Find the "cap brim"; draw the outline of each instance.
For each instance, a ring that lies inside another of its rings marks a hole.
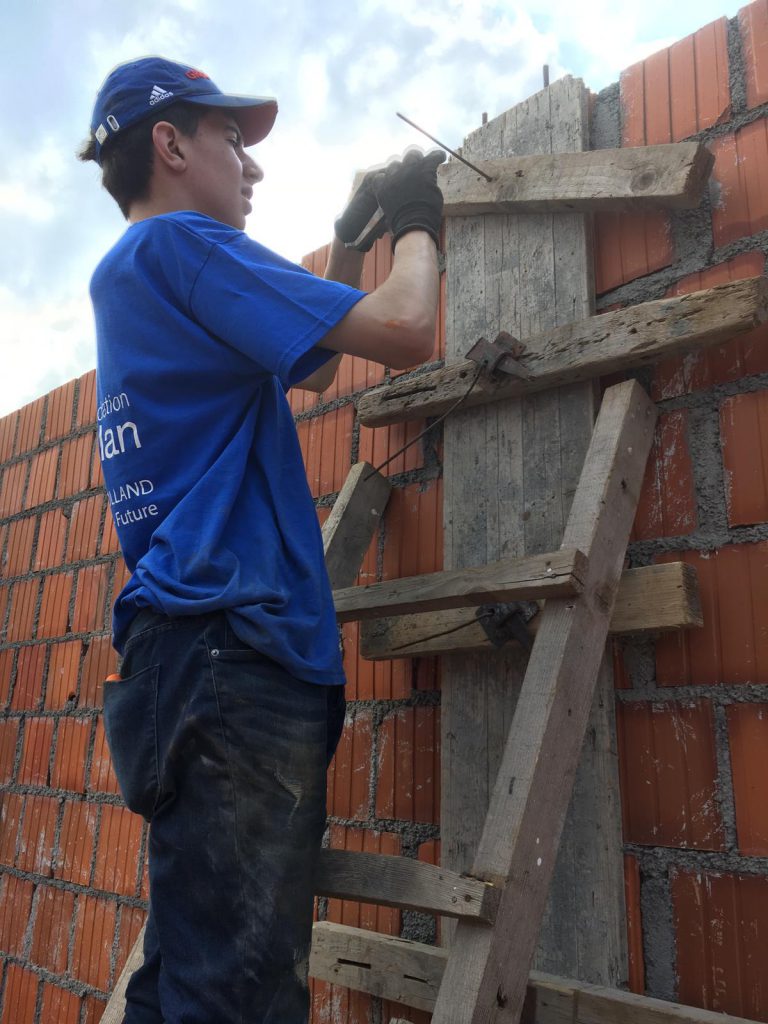
[[[184,96],[182,101],[204,106],[236,110],[238,123],[242,133],[244,145],[251,146],[263,140],[270,132],[274,124],[278,110],[277,101],[270,97],[248,97],[219,94],[210,94],[197,97]]]

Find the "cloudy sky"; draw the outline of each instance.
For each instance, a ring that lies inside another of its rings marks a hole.
[[[479,124],[484,110],[491,118],[541,88],[542,65],[549,64],[552,80],[570,72],[596,91],[617,80],[621,69],[723,15],[732,17],[740,5],[731,0],[645,0],[641,3],[624,0],[497,0],[66,0],[0,0],[0,140],[0,239],[0,416],[94,366],[95,350],[87,287],[92,268],[125,227],[117,207],[99,187],[97,168],[77,162],[73,154],[87,133],[94,93],[113,65],[144,54],[159,54],[203,68],[224,91],[277,96],[281,110],[272,136],[253,151],[267,175],[256,191],[248,232],[295,261],[327,241],[356,169],[378,163],[421,138],[394,116],[398,109],[454,147]]]

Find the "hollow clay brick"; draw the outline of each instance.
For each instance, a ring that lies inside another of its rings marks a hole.
[[[59,722],[56,738],[53,766],[51,776],[51,787],[84,794],[85,788],[85,778],[86,758],[92,727],[92,719],[61,718]]]
[[[27,486],[27,496],[25,500],[25,508],[31,509],[50,501],[56,493],[56,473],[58,465],[58,447],[53,447],[33,457],[30,472],[30,481]]]
[[[40,638],[46,638],[62,636],[69,632],[69,608],[73,582],[73,572],[68,572],[50,574],[44,578],[37,634]]]
[[[67,524],[67,520],[60,509],[52,509],[42,514],[40,518],[40,525],[34,559],[33,568],[37,570],[55,567],[60,565],[62,561]]]
[[[387,716],[382,723],[379,733],[379,750],[378,781],[376,795],[376,814],[378,818],[434,823],[439,820],[439,709],[429,706],[419,706],[411,708],[402,708]]]
[[[52,718],[43,718],[27,717],[24,722],[24,736],[18,781],[29,785],[44,786],[48,784],[48,768],[52,742],[54,722]]]
[[[45,694],[45,707],[51,709],[58,710],[70,705],[76,700],[78,687],[78,673],[80,658],[82,650],[82,643],[78,640],[54,644],[50,646],[50,653]]]
[[[747,108],[752,109],[768,100],[768,1],[758,0],[738,10],[738,20],[745,66]]]
[[[87,433],[63,443],[61,451],[61,460],[57,496],[62,498],[77,494],[91,486],[91,475],[92,453],[94,445],[94,433]]]
[[[738,849],[746,856],[768,856],[768,805],[765,799],[765,780],[767,772],[768,750],[768,703],[738,703],[726,708],[735,806]]]
[[[84,567],[78,571],[75,601],[72,623],[72,631],[77,633],[94,631],[104,628],[107,613],[106,602],[110,567],[105,564]]]
[[[354,417],[354,407],[350,404],[327,413],[298,423],[297,431],[306,469],[307,480],[313,497],[338,492],[345,481],[351,467],[352,432]]]
[[[143,824],[142,818],[123,807],[106,804],[102,806],[102,816],[96,858],[93,883],[96,888],[129,896],[137,896],[139,855]]]
[[[717,801],[717,767],[712,709],[707,701],[685,703],[627,703],[619,705],[617,717],[621,772],[621,785],[625,840],[632,843],[688,849],[721,850],[725,848],[723,825]]]
[[[14,710],[24,710],[35,709],[39,707],[42,699],[46,650],[45,645],[36,644],[22,648],[18,651],[16,678],[11,705]]]
[[[76,422],[79,427],[96,422],[96,403],[95,370],[91,370],[79,378],[78,384],[79,390],[79,396],[77,406]]]
[[[43,396],[19,409],[19,425],[16,442],[15,454],[22,454],[39,446],[41,438],[42,419],[46,400]]]
[[[768,960],[768,877],[681,871],[672,871],[671,883],[676,952],[677,998],[680,1002],[755,1020],[764,1020],[768,1015],[768,992],[765,985],[765,965]]]
[[[348,819],[366,819],[369,812],[369,794],[372,748],[372,722],[370,710],[358,711],[355,717],[348,716],[334,759],[328,772],[328,800],[329,814]]]
[[[59,439],[69,433],[72,427],[74,393],[75,389],[75,381],[73,380],[49,393],[44,437],[47,441]]]
[[[39,885],[37,891],[37,903],[30,958],[33,963],[53,973],[61,974],[66,971],[69,933],[74,907],[74,893],[44,885]]]
[[[728,519],[730,526],[757,524],[768,520],[768,389],[725,399],[720,408],[720,425]]]
[[[116,925],[116,906],[114,902],[81,894],[77,899],[74,941],[70,970],[77,979],[103,991],[108,989],[110,977],[110,960]]]
[[[690,533],[696,528],[696,505],[692,466],[687,437],[687,411],[679,410],[659,416],[649,458],[647,463],[631,540],[643,540],[664,536],[676,536]]]
[[[82,1001],[80,997],[71,992],[46,982],[43,986],[43,997],[41,1007],[40,1024],[80,1024],[80,1017]]]
[[[36,975],[15,964],[10,964],[7,969],[5,984],[5,992],[2,1015],[0,1019],[0,1024],[35,1024],[35,1014],[39,981]]]
[[[768,636],[763,626],[768,619],[768,542],[761,541],[753,544],[732,545],[706,552],[681,551],[665,553],[656,557],[656,562],[683,561],[696,567],[698,577],[704,623],[703,627],[660,636],[656,644],[656,683],[661,686],[768,683]]]
[[[6,560],[3,575],[8,578],[19,575],[24,575],[30,568],[32,549],[37,517],[33,515],[15,521],[9,524]]]
[[[52,797],[28,795],[25,799],[25,805],[16,864],[21,871],[32,872],[51,877],[53,859],[55,834],[59,805],[58,800]]]

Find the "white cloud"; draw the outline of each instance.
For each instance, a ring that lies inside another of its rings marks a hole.
[[[4,60],[0,66],[0,85],[5,96],[23,95],[23,101],[0,108],[0,133],[5,143],[0,178],[0,234],[14,243],[0,248],[0,414],[94,365],[93,328],[86,293],[92,268],[123,228],[119,212],[98,187],[95,168],[79,165],[73,155],[85,133],[97,87],[115,64],[142,54],[161,53],[203,68],[226,90],[278,95],[281,111],[274,134],[254,152],[267,174],[257,192],[248,232],[294,260],[327,242],[356,170],[377,163],[415,143],[431,144],[393,116],[398,109],[453,147],[478,126],[484,111],[492,118],[541,88],[541,64],[550,64],[552,81],[568,71],[596,90],[616,80],[624,67],[721,15],[736,13],[731,0],[680,0],[672,7],[664,0],[635,5],[607,0],[553,0],[543,8],[538,0],[363,0],[352,6],[341,0],[295,0],[255,5],[249,0],[168,0],[160,9],[150,0],[124,4],[96,4],[91,0],[37,0],[33,3],[11,3],[4,13]],[[33,89],[29,89],[29,66],[38,68]]]
[[[91,308],[86,295],[35,305],[10,291],[7,287],[0,286],[0,323],[2,327],[2,357],[3,371],[0,375],[0,415],[10,412],[48,390],[84,372],[95,363]]]

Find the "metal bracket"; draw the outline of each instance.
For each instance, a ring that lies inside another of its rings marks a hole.
[[[525,345],[507,331],[501,331],[491,343],[484,337],[479,338],[466,353],[464,357],[479,364],[487,376],[493,380],[499,380],[506,376],[515,376],[524,380],[532,380],[534,375],[517,360],[525,352]]]
[[[525,601],[506,603],[486,604],[479,607],[475,614],[488,638],[494,646],[501,647],[511,640],[516,640],[527,652],[532,649],[533,639],[526,626],[540,610],[538,603]]]

